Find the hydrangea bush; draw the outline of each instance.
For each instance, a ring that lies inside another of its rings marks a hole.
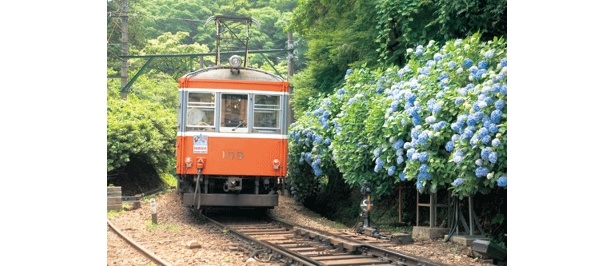
[[[365,181],[372,183],[375,196],[390,194],[397,182],[414,182],[418,191],[449,189],[460,197],[481,193],[487,193],[496,186],[507,188],[506,168],[507,64],[505,39],[496,38],[488,42],[480,42],[480,35],[476,34],[465,39],[452,40],[439,47],[433,42],[407,50],[408,64],[400,68],[347,70],[344,86],[338,89],[337,93],[315,99],[311,104],[312,112],[298,119],[290,128],[289,151],[289,180],[303,193],[311,193],[327,180],[327,175],[342,173],[345,181],[351,185],[358,185]]]

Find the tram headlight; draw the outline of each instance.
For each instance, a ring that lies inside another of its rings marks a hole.
[[[186,156],[185,161],[186,168],[190,168],[192,165],[192,161],[191,157],[187,157]]]
[[[237,55],[234,55],[229,58],[230,65],[234,68],[237,68],[241,66],[242,62],[242,58],[241,57]]]
[[[274,159],[273,162],[273,168],[274,170],[278,170],[280,166],[280,160],[276,159]]]

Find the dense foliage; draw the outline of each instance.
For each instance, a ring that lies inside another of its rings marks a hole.
[[[136,51],[141,51],[151,40],[155,40],[165,35],[175,35],[181,32],[185,33],[185,37],[181,41],[180,45],[198,45],[206,47],[208,51],[213,51],[215,47],[216,31],[215,23],[205,21],[212,16],[245,16],[255,18],[259,23],[251,28],[249,46],[251,50],[270,49],[287,49],[287,34],[284,29],[296,4],[296,0],[275,0],[255,1],[233,0],[207,1],[189,0],[173,1],[155,0],[149,1],[129,0],[125,18],[128,25],[128,42],[131,50],[129,54],[134,56]],[[107,65],[119,72],[121,51],[120,52],[122,15],[121,0],[107,0],[108,27],[107,32],[108,48],[107,57],[108,61]],[[270,63],[278,68],[287,64],[287,55],[285,51],[266,54],[252,54],[249,61],[252,66],[272,68]],[[175,54],[179,51],[170,50],[147,51],[149,55],[164,53]],[[183,65],[177,71],[188,69],[198,66],[198,62],[194,61],[189,66]],[[173,63],[163,67],[169,69],[177,65]],[[301,56],[294,59],[301,60]],[[162,65],[149,67],[156,68]],[[208,60],[213,63],[213,58]]]
[[[307,43],[308,49],[304,55],[310,62],[306,70],[293,78],[292,82],[297,93],[292,99],[296,117],[302,116],[308,107],[309,98],[316,97],[320,93],[330,93],[334,87],[340,87],[347,68],[359,68],[363,66],[373,68],[385,65],[394,65],[402,67],[407,63],[406,49],[427,44],[430,39],[440,44],[453,39],[464,38],[481,31],[481,40],[486,41],[496,37],[506,37],[507,0],[477,0],[459,1],[421,0],[380,0],[376,1],[360,0],[341,1],[323,0],[299,0],[291,20],[289,29],[300,34]]]
[[[162,79],[156,81],[145,78],[136,89],[139,93],[129,94],[126,100],[120,98],[118,89],[112,85],[118,85],[115,80],[108,83],[107,112],[107,173],[121,173],[131,160],[138,159],[155,166],[160,176],[171,171],[174,163],[174,146],[176,118],[175,112],[163,103],[158,103],[148,98],[149,92],[158,90],[160,85],[173,86]]]
[[[174,172],[173,168],[175,161],[176,112],[178,102],[176,76],[180,74],[176,69],[184,69],[185,62],[179,59],[164,61],[154,61],[151,68],[138,78],[138,82],[134,83],[126,99],[120,98],[120,85],[118,79],[109,79],[107,86],[107,170],[110,175],[121,174],[131,161],[138,160],[152,165],[160,176]],[[174,34],[167,33],[147,42],[146,46],[140,51],[134,52],[137,54],[174,52],[179,53],[200,52],[207,51],[207,47],[196,44],[189,45],[181,44],[182,40],[186,37],[186,33],[180,32]],[[108,76],[117,76],[113,69],[108,69]],[[144,59],[137,59],[133,61],[140,65]],[[133,69],[130,74],[134,75],[139,70]]]
[[[507,125],[506,121],[507,75],[506,43],[504,38],[496,38],[487,42],[481,42],[481,35],[477,33],[467,38],[448,41],[442,47],[433,42],[407,50],[408,64],[400,68],[375,69],[363,68],[347,71],[344,85],[334,94],[310,102],[312,109],[293,124],[290,131],[290,178],[298,190],[299,197],[305,197],[318,188],[318,184],[326,183],[328,173],[342,172],[348,184],[355,186],[367,181],[374,185],[374,193],[376,197],[390,193],[397,182],[414,182],[418,191],[448,189],[461,197],[488,192],[495,187],[506,187],[506,161]]]

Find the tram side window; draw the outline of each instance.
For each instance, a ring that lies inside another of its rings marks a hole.
[[[188,96],[189,100],[188,99],[187,113],[186,118],[187,130],[192,131],[213,131],[215,127],[215,94],[213,93],[190,92]]]
[[[247,129],[247,114],[248,94],[222,94],[222,127],[231,127],[236,130],[236,129]],[[239,130],[239,132],[244,132],[241,130]]]
[[[268,132],[273,133],[279,132],[280,129],[279,124],[279,119],[281,110],[280,107],[280,96],[270,95],[255,95],[254,114],[254,127],[257,132],[261,132],[266,133]]]

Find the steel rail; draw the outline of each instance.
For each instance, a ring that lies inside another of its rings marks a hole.
[[[291,264],[294,265],[326,265],[317,261],[295,253],[294,252],[286,251],[281,247],[275,244],[267,243],[251,237],[227,226],[204,215],[196,210],[192,209],[190,210],[200,218],[209,222],[222,229],[226,229],[227,230],[234,235],[240,237],[244,242],[252,244],[252,245],[257,244],[264,248],[271,250],[273,252],[275,252],[278,257],[281,256],[287,259],[286,263],[301,263],[299,264]]]
[[[107,220],[107,224],[111,229],[128,243],[143,254],[152,260],[156,263],[163,266],[170,266],[172,265],[156,255],[152,252],[148,250],[130,237],[124,233],[114,225],[111,221]]]

